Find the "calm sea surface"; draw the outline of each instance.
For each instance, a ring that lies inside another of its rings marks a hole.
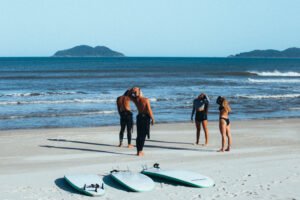
[[[211,99],[209,114],[209,120],[218,120],[218,106],[215,102],[217,96],[221,95],[227,97],[231,104],[233,112],[229,117],[233,120],[300,117],[300,59],[249,59],[227,58],[128,58],[0,58],[0,129],[40,128],[47,127],[86,127],[119,124],[119,118],[116,107],[115,100],[128,88],[136,86],[141,88],[145,96],[150,98],[154,114],[157,122],[189,121],[191,112],[193,99],[200,93],[207,93]]]

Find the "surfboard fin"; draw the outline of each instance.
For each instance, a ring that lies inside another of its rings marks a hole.
[[[156,163],[152,166],[155,168],[159,169],[160,167],[159,168],[159,163]]]

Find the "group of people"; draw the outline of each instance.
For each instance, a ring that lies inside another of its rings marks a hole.
[[[150,124],[154,125],[155,122],[149,99],[144,97],[142,92],[140,88],[136,87],[129,89],[121,96],[117,97],[117,106],[120,117],[120,123],[121,127],[119,135],[119,147],[123,147],[123,140],[125,129],[127,129],[128,148],[132,148],[134,147],[131,143],[132,139],[133,125],[133,114],[131,111],[130,104],[131,100],[137,108],[138,112],[136,119],[137,135],[136,140],[137,156],[143,156],[144,154],[143,149],[146,137],[150,138]],[[205,135],[205,141],[204,145],[207,146],[209,141],[209,136],[207,124],[208,124],[207,117],[210,100],[208,96],[202,93],[193,101],[193,106],[191,118],[192,122],[195,121],[196,129],[196,145],[199,145],[201,125],[203,127]],[[219,106],[219,127],[222,138],[222,144],[219,152],[230,151],[232,141],[231,137],[230,126],[229,114],[231,111],[228,101],[223,97],[219,96],[216,102]],[[225,147],[226,141],[227,137],[227,147]],[[195,114],[195,118],[193,119],[194,114]]]
[[[206,94],[202,93],[193,101],[193,107],[191,117],[191,122],[195,121],[196,131],[196,145],[200,145],[199,144],[201,125],[203,127],[205,135],[205,141],[204,146],[207,146],[209,141],[208,124],[208,109],[210,101],[209,97]],[[229,102],[223,97],[219,96],[216,101],[216,102],[219,106],[219,129],[221,134],[222,140],[221,147],[219,151],[219,152],[230,151],[231,146],[232,142],[230,127],[229,113],[231,112],[231,107],[230,109]],[[225,147],[226,139],[227,137],[227,147]],[[193,117],[195,112],[196,112],[194,120],[193,121]]]
[[[134,103],[138,110],[138,114],[136,118],[137,136],[136,140],[137,156],[143,156],[144,154],[143,149],[146,137],[150,138],[150,122],[153,126],[155,122],[150,103],[149,99],[144,97],[140,88],[135,87],[128,90],[121,96],[117,98],[117,106],[120,117],[120,121],[121,129],[119,135],[119,141],[120,139],[119,147],[123,146],[123,139],[125,128],[127,128],[128,148],[133,148],[133,145],[131,143],[131,138],[133,127],[133,115],[130,108],[130,101],[134,102]]]

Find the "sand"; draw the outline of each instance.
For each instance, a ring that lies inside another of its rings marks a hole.
[[[194,124],[188,123],[164,124],[157,124],[152,127],[151,140],[147,141],[144,149],[145,157],[135,157],[136,149],[117,148],[119,127],[75,128],[53,129],[19,130],[0,131],[0,144],[1,148],[0,155],[0,200],[13,199],[55,200],[98,199],[118,199],[127,200],[141,199],[145,200],[160,199],[276,199],[300,199],[300,119],[277,119],[275,120],[262,120],[236,121],[232,122],[233,147],[231,152],[222,153],[216,152],[220,147],[221,140],[218,130],[218,122],[209,122],[210,138],[210,143],[209,147],[194,146],[195,138]],[[217,185],[212,188],[196,188],[173,184],[162,181],[155,182],[155,188],[152,192],[136,193],[127,191],[109,178],[109,172],[113,169],[129,169],[137,172],[141,170],[143,165],[151,166],[158,161],[161,167],[167,169],[181,169],[190,170],[213,178]],[[77,173],[95,173],[104,178],[106,185],[106,194],[102,197],[88,197],[75,192],[63,179],[64,174],[74,174]],[[201,143],[205,138],[201,134]]]

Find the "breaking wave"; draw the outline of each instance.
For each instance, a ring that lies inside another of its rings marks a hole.
[[[107,115],[116,113],[118,111],[108,110],[106,111],[99,111],[87,112],[63,113],[45,113],[47,114],[37,113],[25,115],[5,116],[0,116],[0,120],[17,119],[34,118],[38,118],[55,117],[70,117],[68,116],[74,117],[78,116],[93,115]]]
[[[20,93],[3,94],[0,94],[0,97],[26,97],[39,96],[43,96],[60,95],[66,95],[83,94],[87,94],[87,93],[79,91],[75,92],[36,92]]]
[[[280,95],[236,95],[235,97],[239,98],[252,99],[278,99],[293,98],[299,98],[300,96],[300,94],[284,94]]]
[[[284,77],[300,77],[300,73],[298,72],[288,71],[290,72],[281,72],[277,70],[273,70],[275,71],[267,71],[263,72],[253,71],[249,71],[249,73],[258,75],[259,76],[275,76],[279,77],[277,76]]]
[[[74,99],[72,100],[52,100],[54,101],[49,100],[31,101],[4,101],[0,102],[0,105],[13,105],[30,104],[58,104],[75,103],[108,103],[115,102],[115,99]]]
[[[300,83],[300,79],[256,79],[248,78],[249,83],[250,82],[257,83]]]

